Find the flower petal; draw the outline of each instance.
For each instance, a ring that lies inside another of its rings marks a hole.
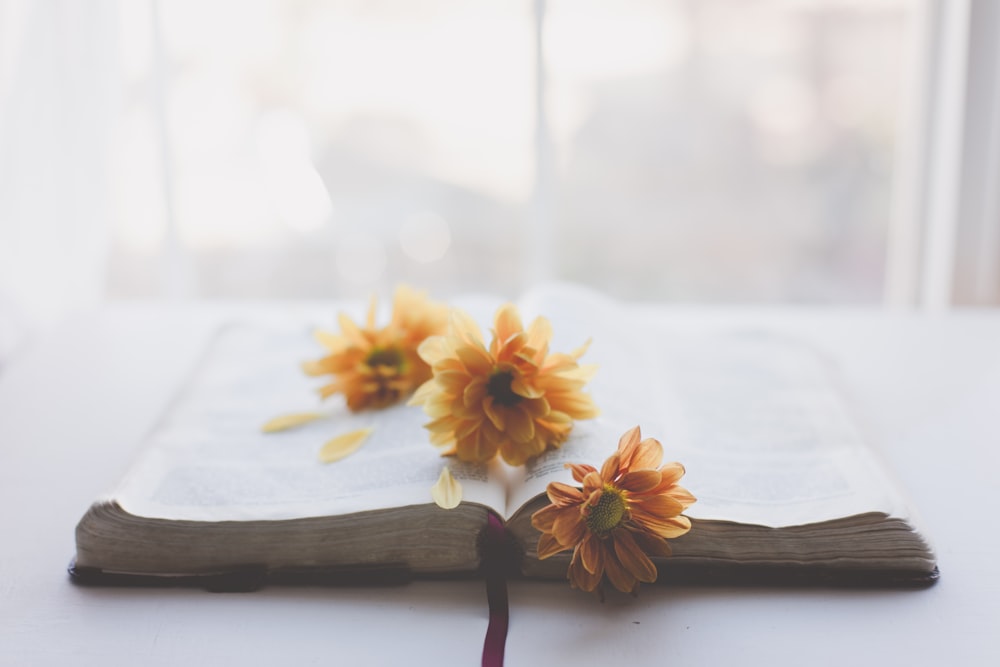
[[[489,352],[498,363],[514,364],[523,348],[524,332],[515,333],[505,339],[501,340],[494,331],[494,335],[489,348]]]
[[[564,511],[566,508],[550,504],[532,514],[531,522],[534,527],[541,532],[551,532],[554,521],[559,512]]]
[[[690,531],[691,525],[690,520],[683,515],[674,517],[664,518],[658,517],[641,511],[637,509],[632,509],[631,514],[631,521],[640,526],[645,530],[664,538],[675,538],[683,535]]]
[[[313,334],[314,338],[322,345],[327,348],[332,352],[336,353],[344,350],[347,346],[346,341],[339,335],[321,330],[316,330]]]
[[[575,481],[582,484],[586,475],[596,472],[596,469],[592,466],[586,464],[566,463],[564,467],[571,470],[573,477]]]
[[[686,508],[697,500],[687,489],[675,485],[663,494],[682,504]]]
[[[578,359],[586,353],[590,346],[593,340],[589,339],[580,346],[571,351],[570,354],[573,358]]]
[[[684,466],[678,462],[672,462],[664,465],[659,469],[662,476],[662,480],[661,484],[671,485],[677,482],[686,473]]]
[[[318,456],[320,461],[324,463],[329,463],[337,461],[357,451],[373,431],[374,427],[367,427],[347,432],[335,437],[325,443],[319,452]]]
[[[684,510],[684,506],[675,499],[665,495],[654,495],[635,498],[630,503],[631,507],[639,509],[652,515],[663,518],[668,518],[679,515]]]
[[[492,396],[486,396],[483,400],[481,406],[483,412],[497,430],[503,432],[505,429],[505,417],[509,415],[509,411],[498,409]]]
[[[540,368],[548,377],[561,377],[561,372],[576,370],[579,366],[575,358],[567,354],[561,353],[555,353],[549,355],[544,358],[544,363],[541,364]]]
[[[350,341],[360,346],[369,347],[368,341],[361,329],[344,313],[339,313],[337,319],[343,336]]]
[[[597,471],[587,473],[583,480],[584,494],[589,495],[602,489],[604,484],[604,481],[601,476]]]
[[[550,406],[545,398],[539,398],[535,399],[528,399],[520,402],[519,406],[530,414],[534,419],[545,417],[550,413]]]
[[[465,367],[469,374],[476,376],[484,376],[490,373],[493,367],[493,363],[491,358],[487,351],[477,345],[463,345],[455,350],[455,353]]]
[[[301,369],[305,374],[313,377],[323,375],[329,372],[325,363],[324,365],[325,358],[317,361],[305,361],[300,366]]]
[[[510,337],[523,332],[523,325],[517,308],[512,303],[506,303],[498,309],[495,315],[494,322],[495,333],[497,340],[501,343],[507,341]]]
[[[467,313],[459,309],[455,309],[450,313],[449,324],[449,333],[456,336],[467,343],[477,343],[482,346],[483,338],[482,333],[474,319]]]
[[[494,457],[496,453],[496,445],[488,440],[483,433],[483,424],[479,428],[471,431],[468,436],[456,439],[456,449],[459,459],[463,461],[474,462],[481,462],[488,461]]]
[[[615,453],[606,460],[600,471],[600,476],[602,480],[607,481],[613,480],[618,476],[619,470],[619,454]]]
[[[592,380],[599,368],[598,364],[584,364],[575,369],[561,372],[560,376],[564,378],[573,380],[585,384]]]
[[[528,449],[522,444],[514,441],[508,438],[504,438],[498,445],[501,458],[509,465],[516,467],[524,465],[534,454],[533,450]]]
[[[586,499],[580,489],[558,482],[552,482],[548,484],[546,491],[551,502],[556,505],[562,507],[580,504]]]
[[[593,400],[589,395],[577,392],[566,394],[558,394],[546,393],[546,397],[549,401],[553,408],[565,413],[575,419],[589,419],[598,416],[600,412]]]
[[[370,299],[366,320],[366,327],[370,330],[375,328],[375,319],[377,308],[377,295],[373,294]]]
[[[643,552],[649,556],[658,557],[669,557],[671,554],[671,549],[666,540],[654,534],[638,530],[632,533],[632,536]]]
[[[663,451],[661,443],[657,440],[653,438],[647,438],[638,444],[636,451],[631,462],[630,469],[636,470],[641,469],[655,469],[659,467],[662,461]]]
[[[422,341],[417,348],[418,355],[429,365],[433,365],[446,358],[452,355],[452,351],[445,336],[431,336]]]
[[[511,382],[510,388],[513,393],[524,398],[533,399],[541,398],[544,394],[544,392],[525,382],[523,378],[519,376],[514,378]]]
[[[461,394],[464,406],[469,408],[475,410],[481,405],[487,394],[487,379],[482,377],[472,378]]]
[[[647,492],[655,488],[660,484],[661,478],[660,472],[656,470],[634,470],[623,475],[617,483],[619,487],[633,493],[642,493]]]
[[[537,554],[539,559],[543,560],[572,547],[568,545],[563,545],[558,542],[553,535],[544,532],[539,539],[537,547]]]
[[[641,439],[641,435],[640,426],[636,425],[624,433],[619,440],[618,451],[622,460],[626,467],[631,467],[631,460],[634,455],[636,447]]]
[[[504,411],[505,415],[504,422],[506,425],[506,433],[515,441],[519,443],[526,443],[533,439],[535,434],[534,421],[530,415],[519,406],[515,406]]]
[[[297,427],[328,416],[328,413],[318,412],[301,412],[282,415],[269,420],[261,427],[262,432],[267,433],[279,432]]]
[[[528,327],[525,346],[536,352],[533,358],[536,364],[547,355],[549,342],[553,334],[550,321],[546,317],[539,316],[534,319]]]
[[[462,499],[462,488],[460,484],[453,476],[449,468],[446,465],[442,470],[437,481],[431,488],[431,495],[435,503],[440,507],[444,509],[452,509],[458,506]]]
[[[441,372],[435,374],[434,379],[440,388],[451,394],[458,394],[463,392],[468,385],[471,379],[469,375],[458,371],[450,370]]]
[[[420,385],[416,391],[407,403],[407,405],[411,406],[424,405],[437,391],[437,387],[435,381],[432,379]]]
[[[581,541],[586,533],[586,525],[581,515],[576,512],[562,512],[555,518],[552,529],[552,533],[559,542],[564,545],[571,546],[575,545]]]
[[[619,561],[615,552],[609,552],[605,560],[605,573],[612,584],[620,591],[630,593],[635,591],[637,584],[636,577],[624,567]]]
[[[628,530],[617,530],[612,533],[611,539],[613,540],[615,553],[619,561],[627,571],[640,581],[650,583],[655,581],[657,577],[656,567],[642,551]]]
[[[593,591],[599,584],[602,578],[603,572],[592,573],[586,570],[582,563],[578,548],[574,553],[567,573],[568,579],[573,587],[589,592]]]
[[[605,549],[601,540],[592,534],[587,534],[580,545],[579,554],[583,567],[589,572],[597,574],[603,571],[604,565],[604,553]]]
[[[423,405],[424,412],[433,419],[437,419],[446,416],[450,416],[455,413],[451,406],[447,395],[436,393],[436,390],[432,390],[433,395],[427,399]]]

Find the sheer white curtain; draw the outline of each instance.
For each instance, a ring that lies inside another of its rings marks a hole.
[[[160,298],[179,292],[205,298],[326,298],[388,290],[396,281],[415,282],[444,298],[453,291],[515,292],[532,275],[581,281],[629,299],[878,303],[912,306],[999,302],[1000,272],[1000,4],[989,0],[815,0],[803,3],[625,0],[613,6],[598,0],[478,0],[301,2],[0,0],[0,360],[26,332],[105,298]],[[916,23],[923,38],[905,53]],[[892,194],[896,223],[887,226]]]
[[[0,361],[28,331],[61,318],[74,309],[94,304],[103,296],[105,264],[109,240],[107,229],[110,209],[109,154],[119,99],[116,3],[109,0],[89,2],[0,0]]]

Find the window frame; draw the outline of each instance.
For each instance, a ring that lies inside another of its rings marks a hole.
[[[957,305],[1000,305],[1000,44],[1000,4],[987,0],[921,0],[915,11],[912,58],[913,72],[902,110],[903,127],[896,155],[893,211],[887,239],[885,302],[887,307],[941,310]]]

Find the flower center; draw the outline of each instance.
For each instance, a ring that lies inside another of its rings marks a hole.
[[[489,378],[486,389],[488,394],[494,399],[494,403],[504,406],[511,406],[515,405],[521,401],[522,397],[512,391],[511,387],[513,376],[510,371],[496,371]]]
[[[375,348],[370,352],[365,361],[366,365],[373,367],[381,366],[397,368],[403,365],[403,357],[400,351],[394,347],[386,348]]]
[[[621,524],[626,512],[626,504],[621,491],[613,486],[606,484],[597,504],[591,507],[586,519],[587,527],[596,535],[603,536]]]

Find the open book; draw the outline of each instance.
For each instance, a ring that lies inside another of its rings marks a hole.
[[[814,582],[914,586],[937,579],[935,559],[902,499],[865,444],[836,385],[836,370],[820,353],[800,341],[762,333],[732,332],[690,336],[669,333],[650,311],[617,304],[580,289],[552,285],[530,293],[518,303],[526,321],[542,313],[554,324],[553,351],[567,351],[590,337],[593,342],[583,361],[601,366],[588,388],[603,413],[597,419],[577,422],[567,443],[516,469],[501,463],[470,464],[440,457],[421,426],[429,420],[419,407],[402,406],[353,414],[330,399],[330,417],[284,433],[264,435],[259,428],[268,418],[308,406],[315,381],[300,373],[299,363],[321,355],[306,323],[234,323],[221,330],[148,439],[131,471],[110,496],[95,503],[78,524],[74,574],[82,581],[212,578],[244,573],[261,578],[348,581],[395,574],[437,576],[475,574],[487,554],[486,530],[490,513],[506,523],[512,569],[530,577],[565,578],[569,553],[541,561],[535,556],[538,533],[531,525],[530,514],[547,504],[544,490],[551,480],[574,484],[564,462],[600,464],[615,450],[620,434],[635,425],[664,444],[665,461],[678,460],[688,469],[683,483],[699,500],[685,512],[694,522],[690,533],[670,542],[675,555],[658,563],[661,580],[685,581]],[[321,464],[315,455],[323,442],[338,434],[370,425],[374,431],[361,450],[333,464]],[[432,503],[430,489],[446,464],[463,487],[463,502],[447,511]],[[499,303],[482,297],[456,302],[485,326]]]

